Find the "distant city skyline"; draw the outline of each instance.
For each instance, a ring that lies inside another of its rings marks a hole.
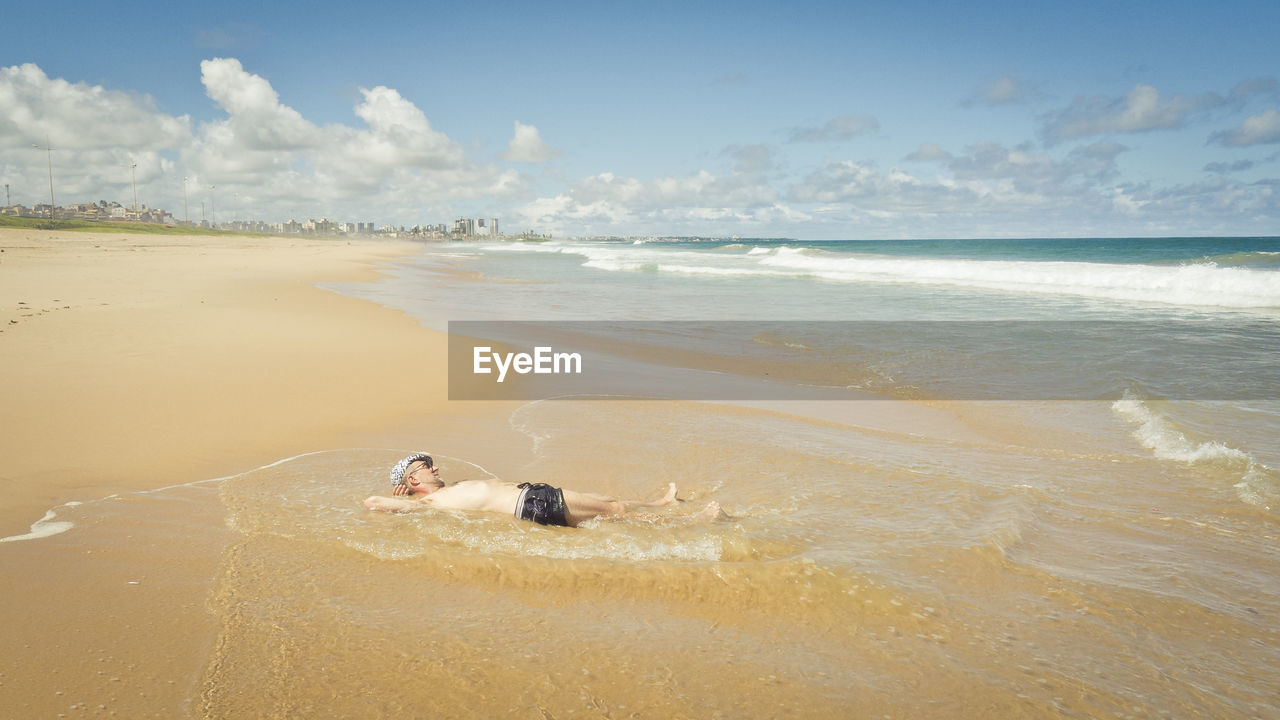
[[[458,218],[451,223],[415,223],[410,226],[370,222],[354,222],[324,218],[269,220],[249,218],[210,218],[202,206],[199,220],[175,216],[169,209],[148,207],[144,204],[126,206],[116,201],[58,203],[51,212],[48,200],[29,206],[10,202],[6,196],[6,205],[0,205],[0,216],[60,220],[84,220],[104,223],[104,229],[117,222],[133,222],[210,228],[214,229],[265,233],[334,235],[409,232],[434,238],[463,237],[501,237],[498,218]]]
[[[196,219],[198,204],[245,219],[364,218],[395,226],[501,217],[504,229],[572,236],[613,234],[832,238],[1280,235],[1280,48],[1274,40],[1280,5],[1273,2],[990,3],[950,6],[910,1],[893,3],[601,4],[340,4],[324,0],[306,10],[236,2],[201,8],[146,1],[89,13],[77,4],[55,1],[6,9],[7,40],[0,50],[0,177],[15,204],[48,203],[50,173],[59,203],[131,199]]]

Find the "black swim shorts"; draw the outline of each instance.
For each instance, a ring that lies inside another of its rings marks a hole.
[[[562,490],[543,483],[534,484],[522,483],[518,487],[522,489],[515,508],[515,516],[520,519],[529,520],[543,525],[568,526],[567,511]]]

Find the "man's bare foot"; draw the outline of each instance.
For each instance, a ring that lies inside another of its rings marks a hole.
[[[692,516],[696,522],[709,522],[717,519],[724,515],[721,507],[718,502],[713,500],[702,510]]]
[[[677,488],[675,483],[669,483],[668,490],[665,496],[660,499],[642,505],[642,507],[665,507],[678,502],[684,502],[677,497]]]
[[[658,506],[667,506],[679,501],[677,497],[677,488],[675,483],[669,483],[669,488],[667,493],[659,502]]]

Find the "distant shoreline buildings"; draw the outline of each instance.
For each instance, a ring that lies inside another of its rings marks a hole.
[[[131,208],[103,200],[96,203],[79,203],[67,206],[55,206],[51,214],[49,203],[38,204],[31,208],[18,204],[10,204],[0,209],[0,216],[20,217],[36,219],[77,220],[108,223],[117,222],[145,223],[265,234],[334,236],[351,235],[378,235],[396,237],[407,236],[425,239],[501,238],[498,218],[459,218],[450,226],[444,223],[428,225],[400,226],[385,225],[379,226],[372,222],[339,222],[325,218],[302,221],[291,219],[286,222],[274,223],[252,220],[234,220],[226,222],[211,222],[205,219],[199,222],[178,220],[169,211],[143,206]]]

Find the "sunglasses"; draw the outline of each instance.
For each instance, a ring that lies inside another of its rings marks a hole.
[[[408,478],[413,476],[418,472],[424,469],[429,469],[433,467],[433,463],[432,458],[428,457],[421,460],[422,464],[412,471],[405,473],[404,477]]]

